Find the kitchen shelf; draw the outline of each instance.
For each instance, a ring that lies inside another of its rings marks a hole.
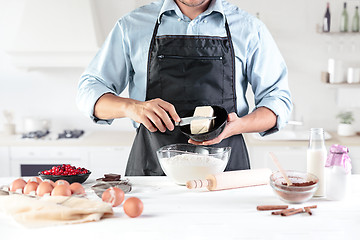
[[[332,88],[358,88],[360,87],[360,83],[324,83],[327,87]]]
[[[360,36],[360,32],[350,32],[352,31],[346,32],[321,32],[317,31],[318,34],[330,36]]]

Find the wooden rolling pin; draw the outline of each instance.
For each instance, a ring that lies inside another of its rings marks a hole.
[[[206,188],[211,191],[228,189],[245,187],[261,185],[265,185],[269,183],[269,178],[272,173],[270,169],[266,168],[261,169],[245,170],[230,171],[224,172],[218,174],[212,175],[207,176],[205,180],[191,180],[186,183],[187,188],[191,189],[200,188]]]

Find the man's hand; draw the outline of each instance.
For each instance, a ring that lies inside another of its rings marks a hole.
[[[165,133],[166,128],[172,131],[174,129],[174,125],[171,119],[178,123],[180,119],[173,105],[163,100],[158,98],[147,101],[140,101],[129,98],[120,97],[110,93],[106,93],[99,98],[95,105],[94,110],[94,116],[100,119],[111,119],[128,117],[135,121],[135,122],[143,124],[149,131],[154,132],[158,130]]]
[[[207,141],[199,142],[189,139],[189,141],[188,142],[195,145],[211,145],[219,143],[224,139],[236,134],[236,127],[235,123],[239,118],[235,112],[228,114],[228,117],[226,125],[222,133],[217,137],[213,139]]]
[[[219,143],[224,139],[239,134],[243,133],[260,132],[266,131],[276,126],[277,120],[277,116],[273,111],[266,107],[260,107],[255,110],[249,114],[239,118],[236,113],[230,113],[228,116],[227,123],[223,131],[219,136],[214,139],[202,142],[197,142],[190,139],[188,142],[192,144],[199,145],[211,145]]]
[[[174,128],[174,123],[170,120],[172,119],[176,122],[180,122],[180,118],[177,113],[173,105],[161,99],[157,98],[158,99],[154,99],[147,101],[143,102],[139,101],[135,102],[132,107],[129,108],[133,110],[129,112],[128,116],[136,122],[143,124],[149,131],[154,132],[158,130],[165,132],[168,128],[171,132]]]

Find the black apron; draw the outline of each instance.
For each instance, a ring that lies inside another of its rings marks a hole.
[[[176,35],[156,36],[159,25],[158,21],[154,29],[149,51],[148,59],[146,100],[160,98],[174,105],[177,112],[180,117],[192,111],[198,106],[205,106],[216,105],[224,107],[228,113],[236,111],[235,76],[235,60],[230,31],[226,20],[225,26],[228,37],[197,36],[191,35]],[[173,131],[159,132],[150,132],[141,124],[138,129],[129,157],[126,170],[126,176],[135,176],[164,175],[156,155],[156,150],[163,146],[176,143],[187,143],[188,139],[177,126]],[[223,140],[220,144],[210,145],[214,147],[224,147],[228,146],[232,147],[231,155],[225,171],[250,169],[249,158],[243,136],[239,134]]]

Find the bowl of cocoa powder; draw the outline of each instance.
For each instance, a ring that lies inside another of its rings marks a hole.
[[[281,172],[274,172],[270,177],[270,184],[277,196],[282,200],[289,203],[302,203],[307,201],[312,198],[314,194],[318,187],[318,181],[319,181],[318,177],[310,173],[288,170],[284,172],[292,183],[289,187]]]

